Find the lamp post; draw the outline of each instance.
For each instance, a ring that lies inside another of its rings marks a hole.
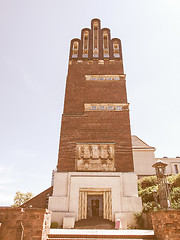
[[[155,168],[155,169],[158,182],[159,197],[160,203],[161,208],[165,208],[166,209],[170,208],[170,198],[168,186],[167,181],[165,174],[165,169],[168,164],[167,164],[161,160],[159,160],[154,164],[151,166]]]

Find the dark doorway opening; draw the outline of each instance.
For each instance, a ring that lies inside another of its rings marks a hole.
[[[88,195],[87,202],[87,216],[88,218],[97,217],[103,217],[103,196],[101,195]]]
[[[92,199],[91,201],[92,213],[92,217],[99,217],[99,200],[97,199]]]

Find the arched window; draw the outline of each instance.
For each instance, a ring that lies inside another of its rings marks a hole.
[[[113,44],[113,53],[115,58],[119,58],[120,57],[119,44],[116,40]]]
[[[78,58],[78,50],[79,44],[76,40],[73,44],[72,57],[73,58]]]
[[[89,41],[89,32],[87,31],[85,31],[83,37],[83,58],[87,58],[88,57],[88,53]]]
[[[98,24],[96,21],[93,26],[93,57],[96,57],[94,58],[98,57],[99,48],[98,41],[99,38],[98,33]]]
[[[108,33],[107,32],[103,32],[103,49],[104,57],[109,57],[109,46],[108,37]]]

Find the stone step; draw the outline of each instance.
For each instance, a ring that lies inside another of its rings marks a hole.
[[[49,240],[71,240],[69,239],[78,240],[100,240],[98,239],[107,240],[119,240],[123,239],[130,240],[136,239],[143,240],[147,239],[151,240],[155,240],[154,234],[153,230],[114,230],[86,229],[69,229],[71,230],[63,229],[51,229],[49,234],[48,237]]]
[[[99,238],[47,238],[47,240],[99,240]],[[151,240],[155,240],[155,238],[102,238],[102,240],[131,240],[136,239],[143,240],[147,239]]]

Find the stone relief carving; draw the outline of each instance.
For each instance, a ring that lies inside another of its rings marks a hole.
[[[79,171],[115,171],[114,162],[114,144],[77,144],[76,149],[76,170]]]

